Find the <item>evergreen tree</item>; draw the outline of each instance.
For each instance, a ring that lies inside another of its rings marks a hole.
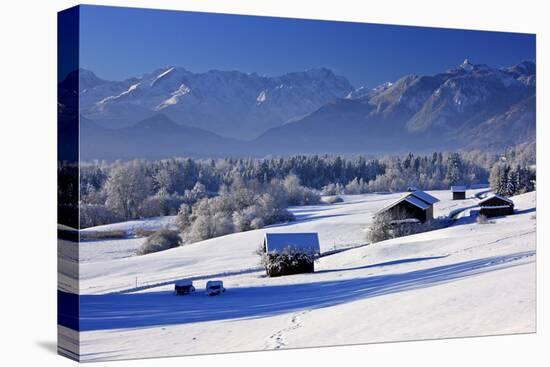
[[[458,153],[453,153],[448,157],[447,162],[447,170],[445,178],[447,185],[454,185],[462,182],[462,174],[461,170],[462,166],[460,156]]]

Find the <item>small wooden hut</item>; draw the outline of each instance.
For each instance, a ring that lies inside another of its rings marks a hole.
[[[484,199],[479,202],[480,211],[480,215],[484,215],[487,217],[494,217],[510,215],[514,213],[514,204],[512,200],[503,196],[499,195],[493,195]]]
[[[267,275],[271,277],[303,273],[309,273],[314,272],[314,260],[320,253],[320,245],[317,233],[266,233],[264,239],[263,246],[263,250],[266,256],[265,266]]]
[[[433,219],[433,205],[440,200],[422,191],[416,191],[407,193],[394,202],[378,211],[375,215],[379,215],[385,213],[389,214],[395,221],[396,223],[409,222],[413,219],[423,223]]]
[[[453,185],[455,186],[451,186],[451,191],[453,196],[453,200],[464,200],[466,197],[466,186],[462,185]]]

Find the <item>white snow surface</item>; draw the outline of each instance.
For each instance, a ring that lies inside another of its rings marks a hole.
[[[138,83],[131,85],[128,89],[115,96],[110,96],[103,99],[98,102],[97,103],[98,107],[100,105],[103,105],[109,101],[112,101],[120,98],[128,94],[137,89],[140,84],[141,83]]]
[[[469,217],[461,218],[448,228],[366,245],[365,235],[373,213],[402,194],[344,196],[344,203],[292,208],[298,220],[289,224],[224,236],[149,255],[118,258],[106,254],[108,248],[115,249],[122,240],[90,242],[81,246],[99,245],[95,258],[81,259],[80,270],[81,316],[81,360],[88,361],[288,348],[531,332],[535,331],[536,212],[535,192],[513,197],[517,214],[492,220],[489,224],[478,224]],[[266,232],[318,232],[322,252],[338,249],[349,249],[319,258],[315,273],[271,278],[267,278],[254,253]],[[469,189],[467,200],[452,201],[452,193],[448,190],[428,192],[440,200],[434,207],[435,216],[446,216],[460,208],[474,206],[477,201]],[[197,291],[190,296],[173,296],[173,282],[179,279],[192,279]],[[206,282],[215,279],[222,280],[228,292],[216,297],[205,297],[204,289]],[[70,343],[74,336],[68,328],[60,327],[62,343]],[[134,228],[134,224],[118,224],[114,226]]]

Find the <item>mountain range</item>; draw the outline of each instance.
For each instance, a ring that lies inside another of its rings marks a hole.
[[[373,89],[362,87],[354,89],[349,81],[326,68],[290,73],[275,78],[234,71],[212,71],[196,74],[179,67],[163,68],[142,76],[122,81],[105,81],[89,70],[79,69],[66,79],[79,77],[79,91],[65,91],[64,86],[72,83],[59,83],[60,96],[78,96],[80,103],[81,159],[162,158],[172,156],[256,156],[307,153],[396,153],[400,152],[466,149],[483,149],[498,150],[535,139],[536,66],[533,62],[525,61],[508,68],[494,68],[466,60],[458,66],[434,75],[407,75],[396,81],[385,83]],[[65,107],[60,103],[60,114]]]
[[[193,73],[181,67],[166,67],[140,77],[118,82],[106,81],[99,78],[91,71],[81,69],[79,90],[81,114],[102,126],[109,128],[117,128],[130,126],[141,120],[160,113],[183,125],[202,128],[224,136],[245,139],[251,139],[268,129],[305,116],[327,103],[337,98],[344,97],[353,90],[351,84],[343,77],[335,75],[331,70],[324,68],[291,73],[276,77],[267,77],[252,73],[213,70],[203,73]]]
[[[536,76],[534,63],[526,61],[509,68],[497,69],[484,65],[475,65],[466,60],[460,66],[438,74],[425,76],[407,75],[393,83],[389,83],[353,98],[337,99],[323,106],[301,120],[268,130],[255,141],[258,145],[277,146],[284,152],[316,152],[322,147],[326,152],[395,152],[461,149],[501,149],[535,139],[536,121],[535,110]]]

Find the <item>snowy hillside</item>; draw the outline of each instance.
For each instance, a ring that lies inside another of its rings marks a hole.
[[[81,244],[81,324],[82,360],[97,360],[285,348],[522,332],[533,332],[535,327],[535,237],[536,225],[535,192],[513,197],[518,214],[491,220],[489,224],[479,224],[467,217],[459,219],[451,227],[365,246],[365,232],[374,212],[397,198],[399,194],[346,196],[341,204],[292,208],[298,220],[290,224],[229,235],[145,256],[134,256],[127,249],[128,257],[109,256],[110,252],[137,239],[91,242]],[[266,232],[319,232],[322,253],[337,249],[349,249],[319,258],[315,273],[266,279],[254,252]],[[441,201],[435,205],[435,216],[445,216],[457,208],[475,205],[474,191],[469,191],[465,201],[452,201],[448,191],[432,191]],[[198,291],[188,297],[175,297],[172,292],[174,279],[192,278]],[[228,291],[219,297],[205,297],[204,290],[206,280],[222,279]],[[132,231],[140,222],[113,225],[118,229]],[[61,327],[64,343],[69,343],[74,336],[69,330]],[[171,219],[167,218],[151,226],[166,225]],[[89,230],[108,230],[112,227],[97,228]]]

